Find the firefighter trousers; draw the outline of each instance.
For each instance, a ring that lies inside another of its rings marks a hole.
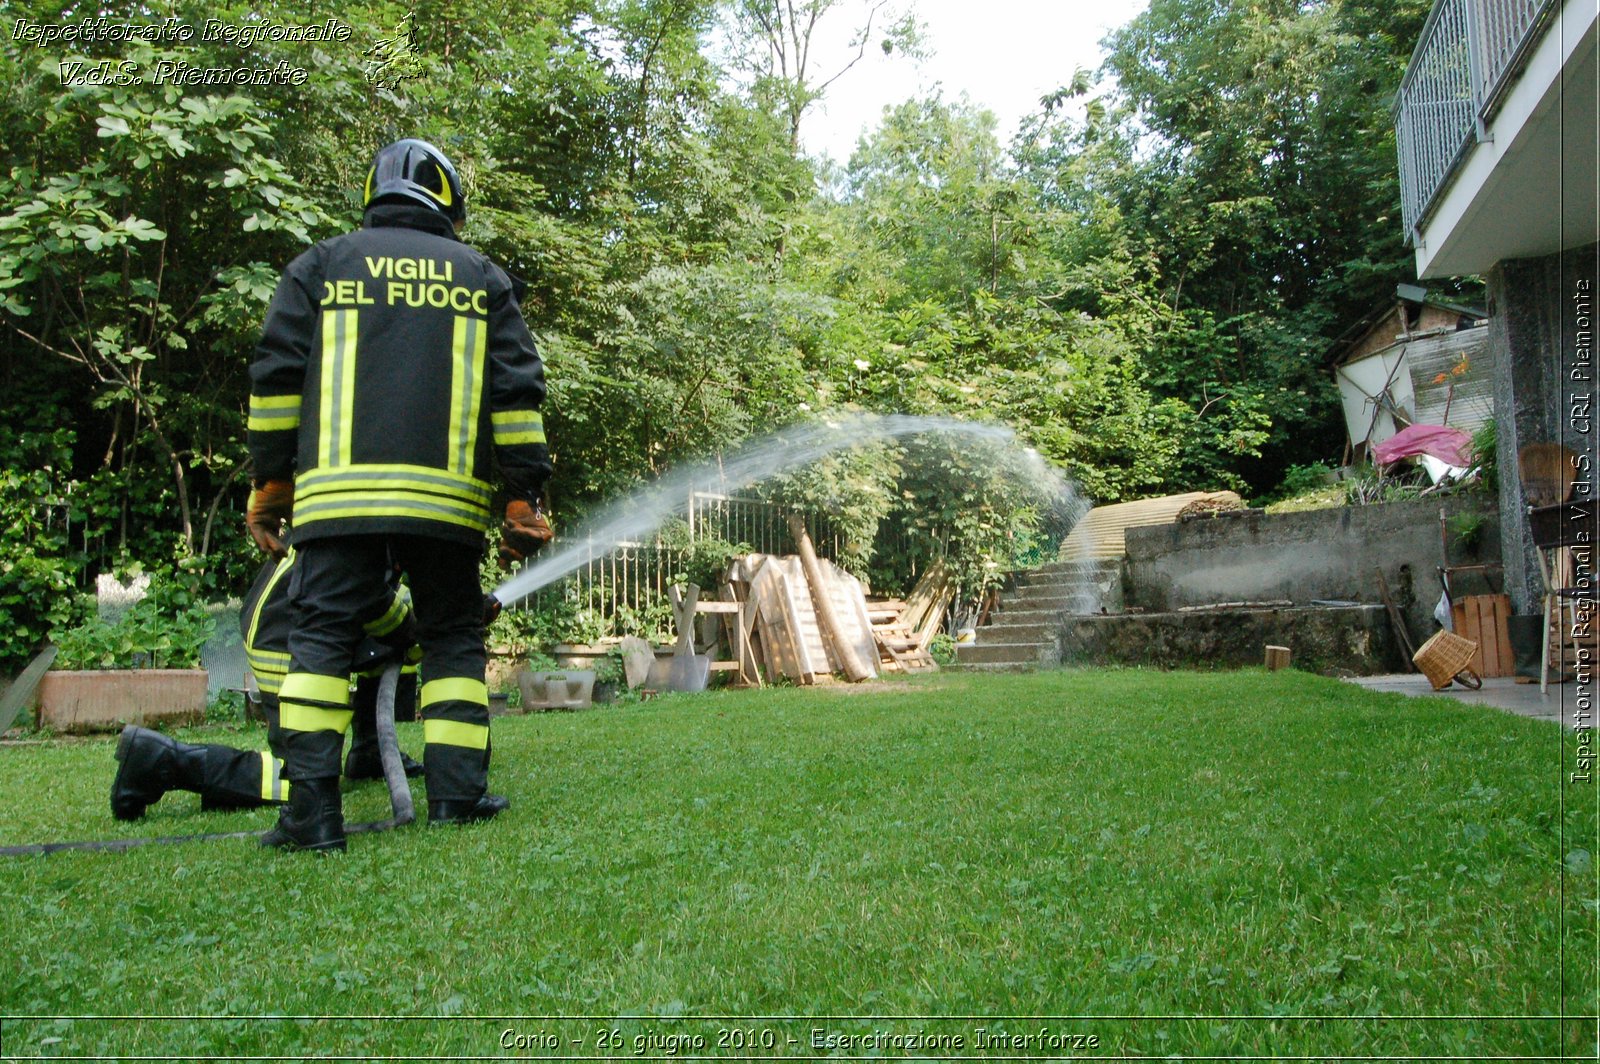
[[[352,719],[349,667],[363,634],[358,612],[382,593],[391,563],[404,571],[412,596],[422,657],[420,702],[424,726],[424,761],[429,800],[476,800],[486,792],[490,752],[483,628],[483,601],[477,578],[481,548],[429,537],[400,535],[354,535],[317,539],[296,546],[298,560],[288,589],[295,619],[288,646],[291,661],[279,695],[281,752],[290,781],[338,777],[344,735]]]
[[[219,745],[204,745],[203,773],[189,786],[180,785],[180,789],[192,789],[201,796],[203,810],[245,809],[287,802],[290,784],[283,774],[283,759],[274,754],[282,748],[278,699],[274,694],[262,693],[262,705],[268,731],[269,750],[250,751]],[[371,756],[377,757],[378,739],[376,721],[378,684],[376,677],[362,676],[353,702],[352,753],[370,749]],[[408,694],[415,703],[415,679],[402,674],[396,703],[404,703]]]

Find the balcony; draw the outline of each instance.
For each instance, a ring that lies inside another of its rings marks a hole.
[[[1595,49],[1596,3],[1587,0],[1438,0],[1430,13],[1403,80],[1395,106],[1403,221],[1409,241],[1416,247],[1419,278],[1484,272],[1498,260],[1549,254],[1596,241],[1595,158],[1596,152]]]

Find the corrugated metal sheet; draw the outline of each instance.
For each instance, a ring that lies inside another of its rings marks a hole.
[[[1471,433],[1493,418],[1493,381],[1486,328],[1473,328],[1415,340],[1406,346],[1415,397],[1418,422],[1424,424],[1445,424],[1445,406],[1449,398],[1449,425]],[[1454,392],[1451,398],[1450,386],[1453,382]]]
[[[1172,523],[1185,506],[1198,500],[1242,503],[1241,496],[1231,491],[1217,492],[1195,492],[1097,507],[1090,510],[1073,528],[1062,544],[1058,556],[1061,561],[1072,561],[1121,557],[1126,554],[1125,533],[1127,528]]]

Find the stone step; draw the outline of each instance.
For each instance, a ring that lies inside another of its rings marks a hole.
[[[1109,590],[1114,586],[1113,581],[1094,581],[1073,582],[1069,581],[1060,581],[1020,585],[1004,593],[1006,597],[1026,597],[1044,595],[1061,595],[1078,594],[1097,595]]]
[[[1052,637],[1052,625],[1043,621],[1018,624],[1012,623],[992,624],[976,629],[977,639],[980,644],[1015,643],[1035,643],[1049,641]]]
[[[1098,605],[1098,597],[1079,593],[1054,593],[1042,588],[1035,592],[1022,594],[1002,599],[1002,609],[1013,610],[1070,612],[1081,612]]]
[[[1120,571],[1122,558],[1112,558],[1070,562],[1051,562],[1029,569],[1017,571],[1017,577],[1030,576],[1048,577],[1065,574],[1086,573],[1110,573]]]
[[[1046,665],[1038,662],[1026,663],[967,663],[959,661],[942,667],[946,671],[961,672],[981,672],[1012,673],[1037,671],[1044,668],[1054,668],[1054,665]]]
[[[961,644],[957,646],[957,661],[963,664],[981,664],[1052,665],[1058,663],[1059,653],[1054,643],[1050,642],[1033,643]]]
[[[1018,587],[1065,583],[1069,584],[1092,583],[1097,584],[1116,579],[1120,576],[1120,567],[1094,568],[1080,568],[1075,566],[1067,569],[1038,569],[1021,571],[1015,574],[1015,582]]]
[[[1026,596],[1060,594],[1066,594],[1078,592],[1093,593],[1112,586],[1115,581],[1055,581],[1018,585],[1004,593],[1009,596]]]
[[[1075,612],[1055,609],[1032,609],[1002,608],[991,615],[990,628],[999,626],[1050,625],[1062,617],[1079,616]],[[988,628],[979,628],[980,634]]]

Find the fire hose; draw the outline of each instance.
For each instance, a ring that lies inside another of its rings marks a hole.
[[[415,820],[414,804],[402,762],[395,723],[395,698],[401,667],[397,661],[386,666],[380,678],[377,700],[376,725],[384,778],[389,792],[393,816],[383,820],[345,824],[346,835],[390,830],[411,823]],[[258,838],[265,832],[235,831],[118,839],[37,843],[0,847],[0,857],[43,855],[65,851],[121,852],[143,846],[232,839]]]

